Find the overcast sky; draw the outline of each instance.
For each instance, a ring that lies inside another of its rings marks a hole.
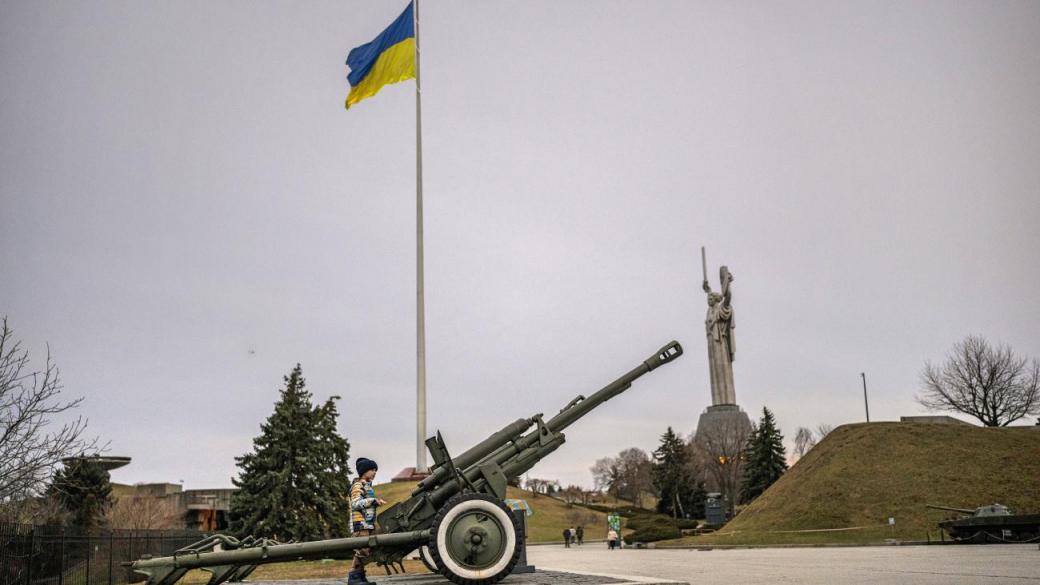
[[[567,444],[531,473],[591,487],[589,465],[630,445],[652,450],[667,426],[689,434],[710,402],[699,247],[705,244],[714,288],[720,263],[732,270],[737,329],[736,397],[753,419],[768,405],[789,440],[797,427],[863,421],[861,373],[866,371],[872,421],[925,412],[913,401],[921,368],[967,334],[979,334],[1040,357],[1040,6],[1039,2],[493,2],[426,0],[422,6],[429,423],[456,453],[517,417],[554,413],[577,394],[597,390],[675,338],[687,353],[569,429]],[[316,2],[2,2],[0,16],[0,308],[40,364],[48,342],[70,396],[85,396],[80,412],[115,454],[134,458],[112,478],[120,483],[182,481],[187,488],[226,487],[277,397],[284,376],[299,361],[316,400],[342,395],[340,430],[352,443],[351,455],[377,459],[385,479],[415,460],[415,151],[414,82],[398,83],[346,112],[346,53],[379,33],[406,5],[401,0]]]

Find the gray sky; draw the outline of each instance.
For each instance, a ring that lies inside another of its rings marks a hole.
[[[429,420],[456,452],[519,416],[555,412],[577,394],[596,390],[675,337],[688,349],[683,359],[651,375],[568,431],[568,444],[532,474],[590,485],[589,465],[630,445],[652,450],[667,425],[689,434],[709,400],[698,246],[706,245],[715,288],[719,263],[735,273],[737,401],[755,418],[767,404],[790,439],[797,427],[862,421],[861,371],[866,371],[874,420],[923,412],[913,401],[920,367],[972,332],[1040,356],[1040,231],[1040,2],[473,2],[429,0],[422,4]],[[48,341],[71,395],[82,395],[91,430],[135,462],[112,477],[121,482],[184,480],[186,487],[228,487],[236,456],[248,451],[289,370],[298,360],[317,399],[342,395],[340,428],[356,455],[377,459],[385,477],[414,462],[414,83],[401,82],[346,113],[346,53],[375,36],[403,9],[405,2],[18,2],[0,3],[0,309],[39,359]]]

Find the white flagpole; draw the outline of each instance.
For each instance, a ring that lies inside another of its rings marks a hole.
[[[416,187],[417,205],[416,209],[417,233],[417,411],[417,433],[416,472],[423,472],[427,471],[426,454],[424,443],[426,436],[426,362],[425,339],[424,276],[422,170],[421,107],[419,0],[413,0],[413,22],[415,37],[416,159]]]

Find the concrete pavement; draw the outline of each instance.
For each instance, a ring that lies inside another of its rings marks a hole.
[[[1036,545],[976,545],[847,547],[689,550],[626,549],[611,552],[601,543],[566,549],[562,546],[533,546],[528,549],[529,561],[540,569],[637,576],[686,582],[698,585],[774,584],[783,583],[810,585],[850,584],[979,585],[1040,583],[1040,551]]]
[[[608,576],[597,576],[564,572],[538,570],[536,573],[518,574],[510,575],[500,582],[504,585],[688,585],[660,579],[648,578],[627,579]],[[452,585],[449,581],[440,575],[397,575],[389,577],[379,576],[372,574],[373,582],[377,585]],[[344,585],[346,578],[316,579],[271,581],[246,581],[252,585]]]

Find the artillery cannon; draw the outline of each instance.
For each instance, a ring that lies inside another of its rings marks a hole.
[[[207,585],[219,585],[226,581],[241,580],[260,564],[326,558],[362,548],[371,548],[369,560],[388,569],[401,566],[404,558],[418,549],[427,565],[459,585],[491,585],[511,573],[523,549],[519,520],[504,503],[508,481],[523,474],[566,442],[562,431],[601,404],[630,388],[635,380],[683,354],[680,343],[673,341],[625,374],[588,397],[579,395],[546,422],[541,414],[515,420],[465,452],[452,458],[439,431],[425,442],[434,462],[429,475],[419,483],[409,498],[378,514],[378,530],[371,536],[282,544],[264,539],[239,539],[219,534],[175,552],[172,557],[144,558],[128,564],[131,571],[147,576],[147,585],[173,585],[190,569],[201,568],[213,574]]]

